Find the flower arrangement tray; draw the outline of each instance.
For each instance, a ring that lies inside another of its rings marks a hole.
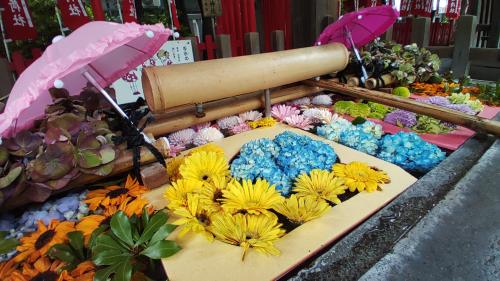
[[[261,138],[273,138],[277,135],[287,130],[306,135],[316,140],[322,141],[333,147],[341,162],[362,161],[387,172],[391,179],[391,183],[384,185],[384,190],[370,193],[363,192],[336,206],[319,218],[303,224],[275,242],[275,246],[281,251],[281,256],[267,256],[251,250],[247,253],[244,261],[241,260],[242,249],[216,240],[210,244],[202,235],[190,234],[180,238],[176,237],[177,233],[172,233],[169,239],[175,239],[183,249],[175,255],[162,261],[168,276],[171,281],[194,280],[271,280],[279,278],[337,240],[341,236],[348,232],[396,197],[417,180],[412,176],[397,166],[339,144],[324,139],[309,133],[280,124],[270,128],[258,129],[229,137],[217,142],[224,150],[227,157],[231,158],[237,154],[244,143]],[[163,195],[166,186],[150,192],[147,196],[154,206],[160,208],[165,206]]]

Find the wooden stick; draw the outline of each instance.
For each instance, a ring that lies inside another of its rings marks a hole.
[[[457,111],[434,105],[422,103],[411,99],[396,96],[377,91],[356,87],[349,87],[346,85],[333,82],[326,80],[314,81],[316,80],[306,80],[303,84],[320,87],[325,89],[354,97],[377,102],[386,105],[406,110],[436,118],[448,122],[466,127],[476,131],[483,131],[494,135],[500,138],[500,122],[487,119],[476,116],[468,115],[464,113]]]

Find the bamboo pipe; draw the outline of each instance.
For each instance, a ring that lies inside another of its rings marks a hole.
[[[347,65],[349,57],[346,47],[338,43],[326,45],[261,54],[204,61],[187,64],[171,65],[167,67],[148,67],[143,70],[142,80],[145,98],[151,111],[155,114],[167,111],[169,109],[185,105],[193,105],[240,95],[284,85],[323,75],[344,69]]]
[[[374,78],[370,78],[366,81],[365,85],[367,89],[373,89],[378,88],[382,86],[387,86],[392,85],[395,81],[394,77],[390,74],[385,74],[378,78],[379,79]]]
[[[264,107],[263,97],[261,93],[251,93],[253,94],[244,95],[225,99],[206,104],[205,116],[199,119],[195,116],[193,107],[189,110],[182,113],[179,112],[174,116],[166,112],[161,119],[147,126],[145,132],[156,136],[160,136],[198,124],[218,119],[224,117],[241,113],[250,110],[260,109]],[[271,103],[274,104],[307,96],[320,92],[322,88],[300,85],[277,90],[271,92]]]
[[[436,118],[448,122],[466,127],[476,131],[482,131],[490,133],[500,138],[500,122],[486,119],[476,116],[469,115],[453,110],[434,105],[422,103],[411,99],[396,96],[377,91],[356,87],[349,87],[345,85],[336,83],[326,80],[315,81],[311,80],[306,80],[304,84],[323,88],[332,91],[363,99],[377,102],[386,105],[406,110]]]
[[[349,86],[354,87],[354,86],[358,86],[360,85],[360,81],[358,77],[353,76],[348,79],[346,84]]]

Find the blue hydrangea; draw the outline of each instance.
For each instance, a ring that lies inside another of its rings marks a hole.
[[[253,181],[259,178],[265,179],[275,186],[284,195],[289,195],[291,190],[293,180],[302,173],[308,173],[313,169],[330,169],[336,160],[336,155],[333,149],[328,145],[322,142],[313,140],[307,136],[301,135],[287,131],[277,136],[273,141],[266,139],[261,139],[247,143],[242,148],[240,154],[231,164],[231,170],[232,176],[239,180],[244,179],[249,179]]]
[[[363,123],[356,126],[365,133],[373,135],[376,139],[380,139],[384,133],[383,130],[382,126],[371,121],[367,121]]]
[[[378,140],[373,134],[364,132],[362,127],[356,127],[349,130],[342,131],[339,142],[342,144],[360,151],[371,155],[375,155],[378,149]]]
[[[317,134],[327,139],[337,142],[339,142],[341,133],[346,130],[351,130],[354,126],[349,121],[343,118],[339,117],[339,118],[334,119],[330,124],[321,126],[317,128]]]
[[[377,157],[384,160],[395,164],[407,170],[422,172],[427,172],[439,164],[445,157],[445,153],[436,146],[425,141],[415,133],[398,132],[397,134],[384,136],[380,143],[380,150]]]

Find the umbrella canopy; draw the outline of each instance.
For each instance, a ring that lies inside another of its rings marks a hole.
[[[141,25],[134,23],[121,24],[97,21],[88,23],[76,30],[68,36],[50,45],[41,56],[22,73],[11,91],[4,113],[0,115],[0,136],[9,136],[21,130],[32,126],[33,122],[43,116],[46,106],[52,102],[48,89],[54,86],[55,80],[61,80],[71,95],[78,95],[89,80],[82,74],[86,72],[94,78],[100,86],[106,87],[134,68],[141,64],[156,53],[168,39],[172,32],[161,24],[153,25]]]
[[[370,7],[343,15],[340,19],[326,27],[317,39],[316,44],[326,44],[334,42],[343,43],[347,48],[358,47],[362,47],[381,35],[396,21],[399,16],[399,13],[396,9],[389,5],[382,6]],[[346,32],[350,32],[355,46],[352,46]]]

